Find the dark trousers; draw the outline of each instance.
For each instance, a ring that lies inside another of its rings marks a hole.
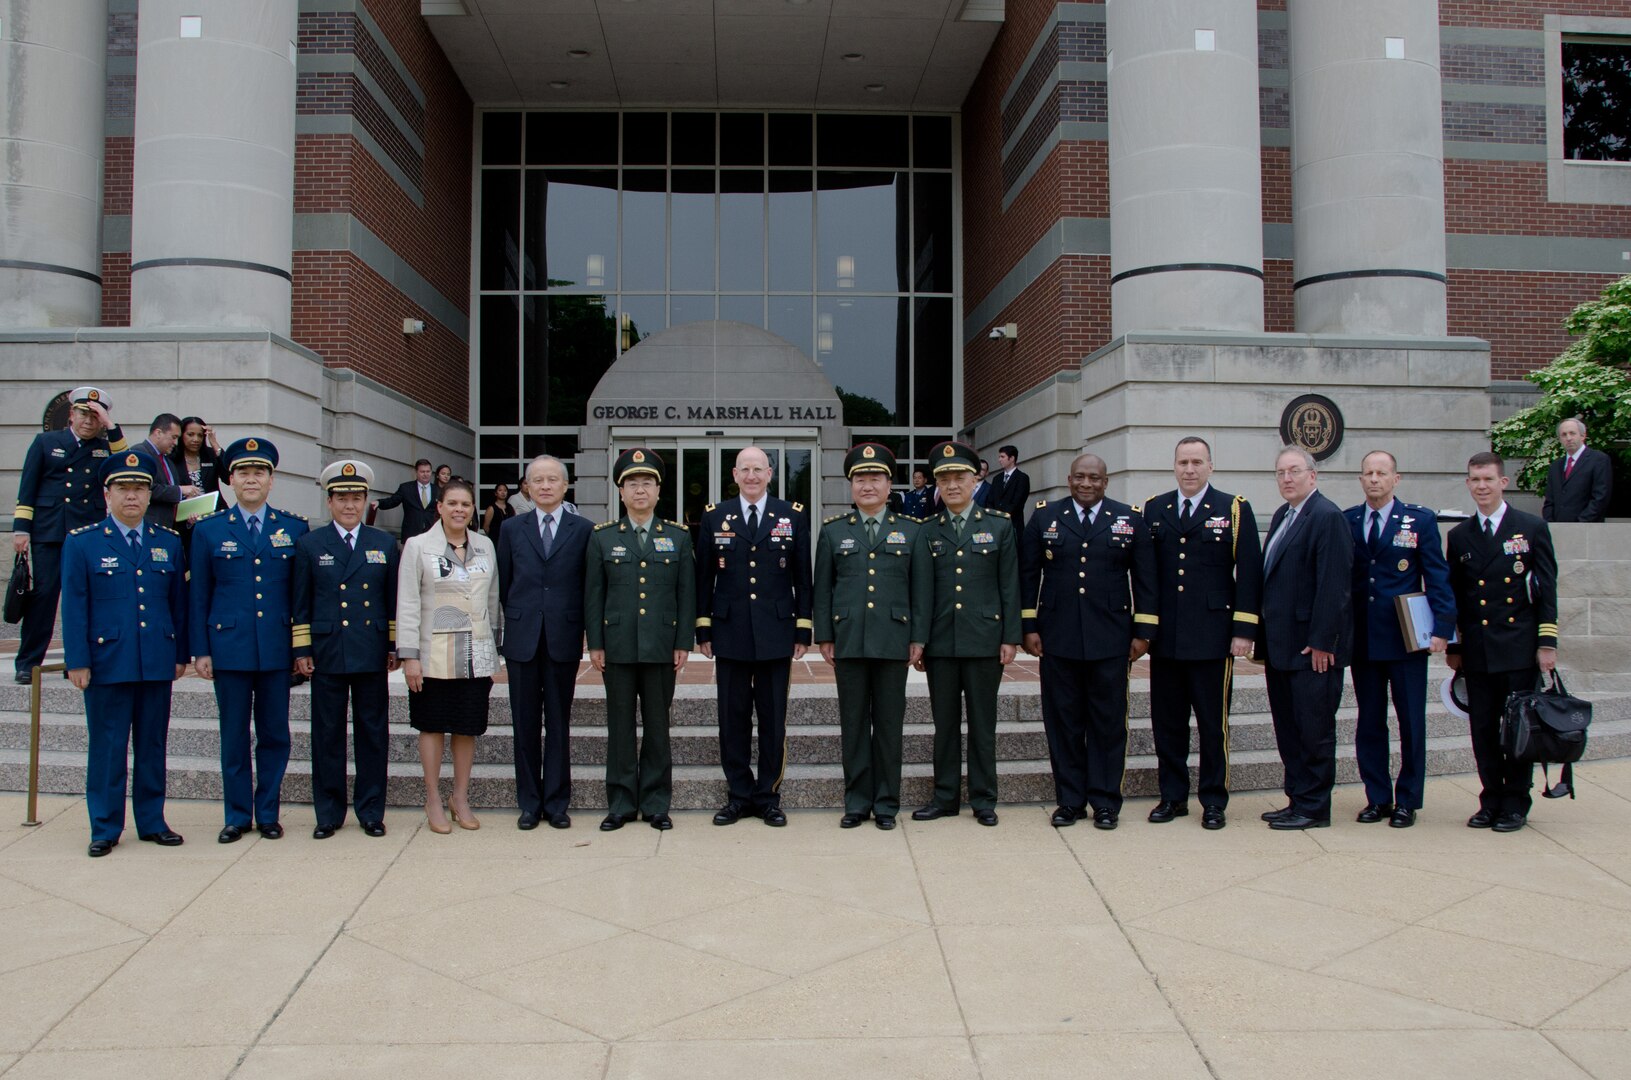
[[[1391,661],[1355,661],[1351,672],[1358,709],[1355,736],[1356,763],[1370,803],[1381,805],[1391,803],[1403,808],[1420,809],[1423,802],[1426,749],[1426,708],[1428,653],[1422,652]],[[1388,698],[1390,693],[1400,732],[1401,760],[1396,786],[1390,775],[1390,754],[1388,732]]]
[[[1058,805],[1079,810],[1087,805],[1120,813],[1127,741],[1128,665],[1125,656],[1094,660],[1062,659],[1044,651],[1039,667],[1041,679],[1041,705]]]
[[[785,767],[785,721],[790,679],[791,657],[757,661],[733,660],[715,657],[719,707],[719,733],[721,760],[729,791],[729,801],[758,813],[780,804],[779,787]],[[758,771],[755,779],[752,748],[754,714],[758,722]]]
[[[1189,755],[1189,715],[1194,714],[1199,746],[1198,798],[1204,807],[1226,808],[1229,797],[1229,717],[1232,688],[1232,658],[1193,660],[1151,658],[1150,693],[1153,743],[1157,758],[1160,799],[1176,803],[1186,802],[1190,793]]]
[[[608,663],[604,675],[607,719],[606,782],[608,812],[630,817],[637,812],[649,816],[670,811],[672,787],[672,764],[669,733],[671,704],[677,677],[672,663]],[[640,715],[641,737],[637,753],[636,705]]]
[[[1514,812],[1527,816],[1532,804],[1533,764],[1515,762],[1502,751],[1498,733],[1508,693],[1533,689],[1539,677],[1539,669],[1533,667],[1518,672],[1465,673],[1471,740],[1482,788],[1479,799],[1481,808],[1493,814]]]
[[[311,679],[311,725],[312,791],[316,823],[323,825],[341,826],[346,818],[346,761],[347,705],[349,698],[355,762],[353,805],[359,822],[382,822],[385,806],[388,754],[388,688],[386,671],[334,674],[315,673]]]
[[[872,813],[891,816],[898,815],[902,767],[902,750],[907,664],[900,659],[836,659],[834,663],[841,727],[846,813]]]
[[[507,661],[513,732],[518,809],[545,818],[568,811],[571,789],[569,745],[570,713],[579,661],[551,661],[541,644],[532,661]]]
[[[1284,771],[1284,789],[1296,814],[1320,820],[1329,819],[1332,788],[1335,781],[1336,712],[1340,702],[1345,671],[1336,665],[1319,674],[1310,669],[1282,669],[1266,664],[1265,677],[1275,736]]]
[[[995,742],[996,708],[1003,667],[997,657],[934,657],[924,659],[934,725],[934,778],[932,804],[953,813],[959,811],[962,764],[961,730],[966,707],[969,804],[974,810],[996,808],[998,783]]]
[[[32,591],[28,609],[21,623],[19,648],[15,658],[16,673],[28,675],[33,667],[42,663],[54,630],[61,590],[61,543],[44,543],[31,540],[28,554],[32,584]]]
[[[118,840],[125,826],[125,796],[127,777],[127,753],[133,749],[134,775],[131,781],[131,798],[139,836],[167,831],[164,815],[167,740],[172,684],[167,681],[100,683],[93,681],[84,692],[88,731],[86,794],[92,840]]]
[[[253,823],[268,825],[279,822],[280,788],[290,755],[289,703],[290,697],[290,671],[281,668],[267,671],[215,671],[214,683],[220,720],[222,781],[226,825],[248,828]],[[251,768],[251,720],[253,720],[253,774]]]

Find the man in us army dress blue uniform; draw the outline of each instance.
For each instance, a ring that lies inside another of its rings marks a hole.
[[[199,676],[214,680],[221,728],[221,759],[225,822],[217,840],[232,844],[254,825],[267,840],[284,835],[279,819],[280,788],[290,755],[289,696],[292,667],[292,572],[296,543],[308,530],[306,519],[268,505],[278,453],[271,441],[253,437],[235,441],[221,455],[221,466],[237,499],[237,506],[198,519],[191,542],[192,581],[189,626]],[[254,725],[253,774],[251,768],[250,719]]]
[[[149,455],[127,451],[102,459],[100,477],[111,513],[101,521],[73,530],[62,547],[64,661],[72,684],[84,692],[88,732],[86,796],[91,825],[90,857],[104,857],[116,846],[125,825],[126,754],[134,747],[132,802],[140,839],[163,846],[180,846],[184,839],[167,826],[164,816],[167,738],[172,682],[184,672],[188,660],[185,561],[180,538],[173,530],[144,521],[157,464]]]

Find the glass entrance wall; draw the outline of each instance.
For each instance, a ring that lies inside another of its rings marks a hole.
[[[838,390],[855,439],[873,438],[897,447],[904,486],[923,449],[954,432],[961,418],[956,123],[954,116],[756,112],[489,112],[481,116],[472,399],[482,488],[514,479],[525,456],[550,452],[572,466],[588,395],[615,358],[653,332],[689,322],[724,318],[766,328],[815,358]],[[812,462],[787,473],[788,497],[808,502]]]

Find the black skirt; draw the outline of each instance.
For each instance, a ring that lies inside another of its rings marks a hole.
[[[463,679],[440,679],[424,678],[422,691],[409,691],[410,724],[414,729],[423,732],[476,736],[484,733],[488,725],[489,697],[493,682],[491,677]]]

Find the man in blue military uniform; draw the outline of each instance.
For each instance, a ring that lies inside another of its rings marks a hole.
[[[720,504],[706,506],[697,534],[696,637],[699,651],[714,660],[719,699],[721,761],[728,785],[727,803],[713,816],[715,825],[731,825],[745,815],[759,817],[773,827],[787,824],[778,793],[785,764],[785,721],[792,659],[801,659],[812,640],[811,538],[804,506],[767,495],[771,472],[767,454],[752,445],[739,452],[732,474],[740,495]],[[755,712],[760,726],[756,777],[751,750]]]
[[[111,421],[109,396],[97,386],[80,386],[70,392],[69,428],[35,435],[24,458],[14,518],[14,552],[29,555],[33,587],[30,603],[21,625],[19,647],[15,659],[15,682],[31,683],[32,668],[42,663],[55,626],[61,585],[61,558],[64,541],[70,531],[103,520],[107,508],[97,472],[113,452],[124,451],[127,444],[118,426]]]
[[[396,541],[381,529],[362,524],[374,477],[371,467],[358,460],[339,460],[326,467],[319,478],[333,519],[331,527],[311,530],[296,541],[293,574],[293,651],[298,672],[311,678],[312,793],[316,822],[313,839],[327,839],[343,826],[346,814],[346,718],[349,698],[355,761],[353,806],[365,835],[383,837],[388,757],[388,672],[397,669],[394,622],[398,561]]]
[[[1092,805],[1095,827],[1114,830],[1119,821],[1126,753],[1129,665],[1146,653],[1159,624],[1155,562],[1149,532],[1139,508],[1104,497],[1109,474],[1101,457],[1088,453],[1076,456],[1067,477],[1069,497],[1037,505],[1021,541],[1023,647],[1040,658],[1041,705],[1058,800],[1051,823],[1065,828],[1086,817],[1086,807]]]
[[[1424,592],[1433,613],[1429,651],[1442,654],[1454,633],[1456,609],[1437,519],[1430,509],[1396,500],[1393,493],[1400,479],[1394,455],[1378,449],[1363,457],[1360,478],[1366,501],[1345,511],[1354,543],[1352,603],[1356,625],[1352,675],[1358,712],[1355,734],[1356,760],[1369,800],[1356,819],[1363,824],[1386,820],[1395,828],[1411,827],[1423,800],[1426,759],[1426,706],[1429,650],[1404,641],[1394,599],[1402,594]],[[1396,785],[1390,775],[1387,705],[1390,690],[1400,729],[1401,763]]]
[[[99,474],[111,513],[102,521],[73,530],[62,549],[63,621],[65,659],[71,683],[84,692],[88,732],[86,797],[91,826],[90,857],[104,857],[116,846],[124,827],[127,754],[134,749],[133,807],[140,839],[164,846],[179,846],[184,840],[165,823],[166,746],[172,682],[184,672],[188,660],[185,561],[180,537],[172,530],[143,521],[158,464],[148,455],[127,451],[102,459]]]
[[[191,542],[192,583],[189,625],[198,674],[215,682],[221,730],[221,753],[225,824],[218,837],[219,843],[234,843],[254,824],[265,839],[277,839],[284,835],[279,816],[280,787],[290,754],[289,695],[292,668],[292,581],[296,542],[309,530],[305,518],[267,505],[279,453],[269,440],[252,437],[231,443],[220,457],[238,505],[198,519]],[[251,717],[254,725],[253,774],[251,768]]]

